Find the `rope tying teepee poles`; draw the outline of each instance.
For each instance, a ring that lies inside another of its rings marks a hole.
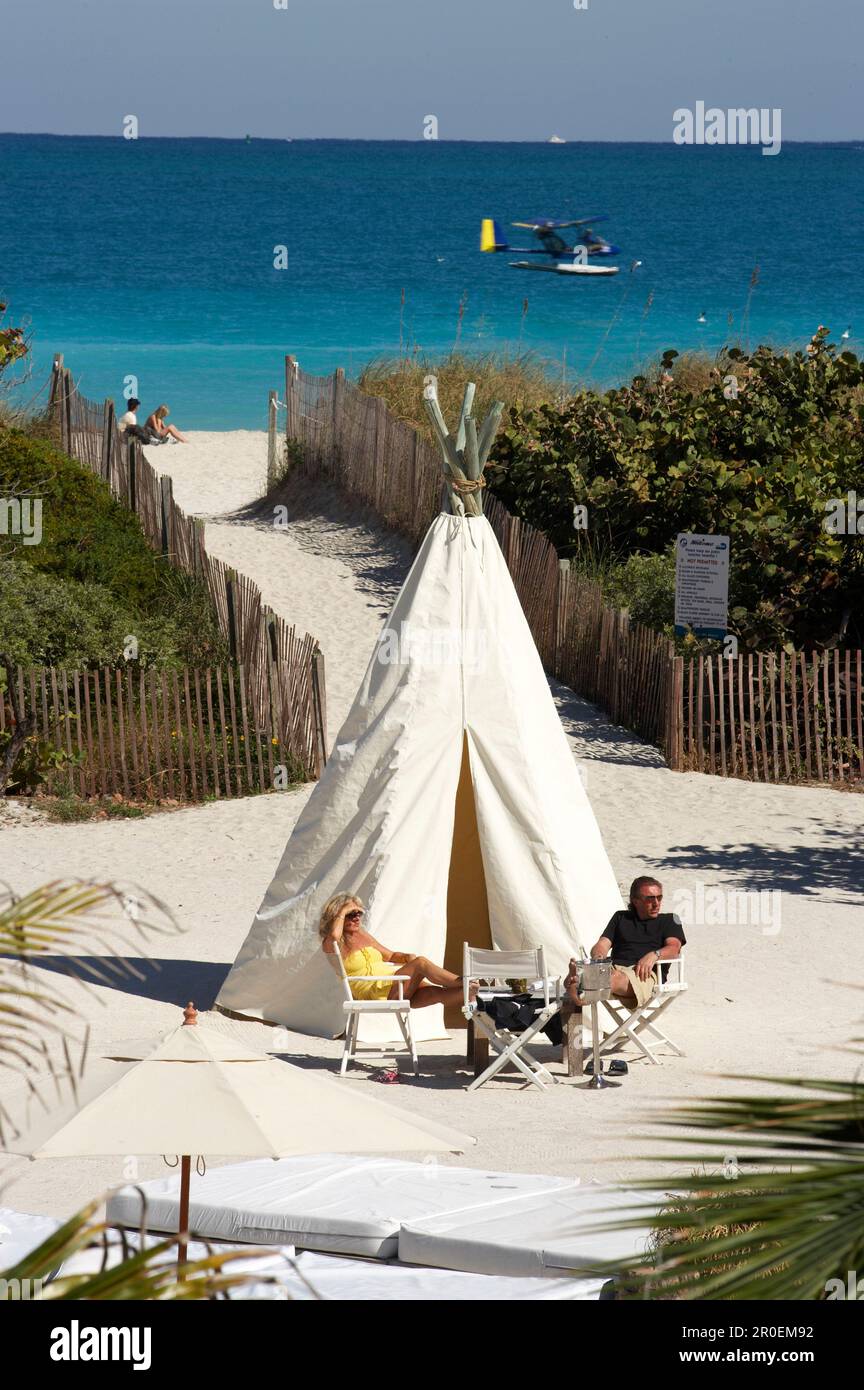
[[[451,435],[438,402],[436,378],[430,377],[424,389],[424,405],[442,451],[451,513],[458,515],[478,516],[483,514],[482,491],[486,484],[483,472],[496,435],[505,404],[499,400],[493,403],[478,434],[476,422],[471,413],[476,390],[476,383],[469,382],[466,386],[456,436]]]

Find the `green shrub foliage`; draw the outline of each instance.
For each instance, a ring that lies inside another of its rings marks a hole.
[[[662,627],[670,622],[675,577],[669,549],[679,531],[731,535],[730,627],[749,648],[864,643],[864,535],[833,534],[826,526],[827,504],[854,491],[864,501],[864,365],[850,352],[837,353],[821,328],[805,352],[782,354],[763,346],[748,356],[735,348],[725,352],[702,385],[689,372],[676,379],[674,351],[664,354],[657,378],[636,377],[630,385],[601,394],[581,390],[563,405],[511,411],[488,470],[489,481],[507,508],[550,535],[561,553],[598,572],[617,599],[640,605],[643,619]],[[588,530],[574,529],[574,506],[587,507]]]
[[[148,546],[135,515],[113,498],[102,480],[54,448],[49,441],[19,429],[0,430],[0,498],[23,496],[42,499],[42,538],[31,546],[10,535],[0,535],[0,648],[22,665],[37,664],[75,666],[124,664],[124,641],[130,634],[138,640],[138,660],[144,665],[207,665],[226,660],[227,649],[206,590],[200,582],[178,570]]]

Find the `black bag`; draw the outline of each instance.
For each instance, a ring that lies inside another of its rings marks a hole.
[[[527,993],[503,997],[495,996],[486,1000],[478,1000],[478,1007],[488,1014],[497,1028],[504,1028],[515,1034],[523,1033],[531,1026],[544,1006],[542,1001]],[[553,1046],[561,1046],[563,1042],[563,1029],[560,1013],[556,1013],[548,1021],[542,1030]]]

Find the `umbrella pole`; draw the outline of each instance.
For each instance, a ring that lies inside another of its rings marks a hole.
[[[179,1215],[178,1266],[185,1264],[187,1257],[187,1241],[189,1217],[189,1208],[191,1165],[191,1156],[184,1154],[181,1158],[181,1173]]]
[[[191,1167],[191,1156],[184,1154],[181,1158],[181,1171],[178,1242],[178,1267],[186,1262],[187,1255],[187,1239],[189,1219],[189,1202]],[[190,1001],[184,1010],[184,1026],[197,1026],[198,1013],[193,1002]]]

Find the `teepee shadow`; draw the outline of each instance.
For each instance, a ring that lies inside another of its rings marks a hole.
[[[113,989],[121,993],[183,1007],[191,998],[200,1012],[210,1009],[230,969],[231,964],[190,960],[131,958],[99,956],[75,956],[76,976],[93,986]],[[63,956],[44,956],[29,963],[31,968],[42,969],[72,977],[69,961]],[[123,974],[112,971],[112,963],[122,967]],[[137,970],[138,976],[128,973],[129,969]]]

